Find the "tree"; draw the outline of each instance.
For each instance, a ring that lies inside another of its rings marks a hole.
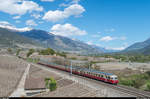
[[[18,49],[16,53],[16,56],[18,56],[21,50],[22,49]]]
[[[28,54],[27,52],[27,57],[28,57],[36,51],[33,49],[29,49]]]
[[[45,82],[47,89],[48,87],[50,91],[52,91],[56,90],[57,86],[56,80],[54,78],[50,77],[51,78],[45,78]]]
[[[51,55],[55,54],[55,51],[53,49],[49,48],[47,48],[47,49],[39,51],[39,54],[42,55]]]
[[[146,90],[150,91],[150,83],[148,83],[146,87]]]
[[[55,79],[51,77],[50,80],[50,90],[52,91],[56,90],[57,86],[56,80]]]
[[[145,72],[150,76],[150,71]]]
[[[13,49],[9,48],[6,50],[10,53],[13,51],[11,50]]]
[[[63,51],[62,53],[58,52],[55,54],[63,57],[66,58],[66,55]]]

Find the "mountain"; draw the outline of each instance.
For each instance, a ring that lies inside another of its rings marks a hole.
[[[133,54],[139,54],[150,55],[150,38],[146,40],[145,41],[136,43],[130,46],[124,50],[119,53]]]
[[[15,47],[25,47],[23,48],[31,46],[29,47],[36,47],[34,46],[39,47],[37,46],[41,47],[40,43],[31,39],[18,34],[15,32],[8,29],[2,28],[0,26],[0,45],[1,49],[3,47],[12,47],[10,48]]]
[[[146,40],[145,41],[136,43],[130,46],[123,51],[127,52],[128,51],[139,50],[150,45],[150,38]]]
[[[108,49],[94,45],[91,45],[95,48],[98,49],[104,53],[109,53],[116,52],[120,52],[118,50],[114,50]]]
[[[16,32],[19,34],[34,40],[41,42],[42,44],[47,45],[44,47],[49,47],[54,49],[58,51],[62,51],[66,52],[77,53],[87,54],[96,53],[103,53],[103,51],[95,48],[89,45],[77,40],[73,40],[69,38],[61,36],[55,35],[51,33],[41,30],[31,29],[33,30],[22,32]]]
[[[150,55],[150,43],[149,45],[139,50],[136,50],[140,53],[146,55]]]

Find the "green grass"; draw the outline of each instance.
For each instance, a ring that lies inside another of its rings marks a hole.
[[[150,77],[149,72],[145,72],[147,73],[140,74],[136,74],[126,77],[119,77],[119,84],[122,85],[126,85],[127,86],[136,88],[144,90],[149,90],[150,92]]]
[[[29,62],[37,63],[39,60],[40,59],[36,59],[29,58],[25,59]]]

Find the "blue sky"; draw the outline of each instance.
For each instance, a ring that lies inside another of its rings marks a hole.
[[[150,0],[2,0],[0,6],[0,24],[10,25],[17,29],[27,27],[45,30],[54,34],[69,37],[73,39],[77,39],[91,45],[95,45],[104,47],[108,49],[115,49],[119,50],[123,49],[136,42],[144,41],[150,37]]]

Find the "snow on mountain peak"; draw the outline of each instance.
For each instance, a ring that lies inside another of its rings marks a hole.
[[[5,21],[1,21],[0,23],[0,27],[3,28],[9,29],[10,30],[19,32],[23,32],[32,30],[32,28],[27,27],[21,28],[17,28],[9,23]]]

